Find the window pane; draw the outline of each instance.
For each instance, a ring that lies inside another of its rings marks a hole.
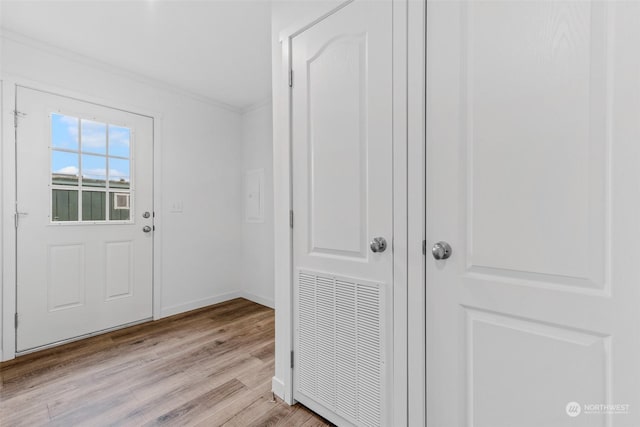
[[[59,221],[78,221],[78,191],[72,190],[64,190],[52,189],[52,221],[56,222]]]
[[[106,154],[106,124],[87,120],[81,120],[81,131],[82,151],[101,154]]]
[[[71,153],[52,150],[52,162],[51,166],[52,178],[52,183],[56,185],[77,185],[78,183],[79,165],[77,153]]]
[[[82,219],[85,221],[97,221],[106,219],[105,198],[106,192],[84,191],[82,193]]]
[[[109,178],[110,182],[109,184],[111,188],[117,188],[130,189],[130,161],[128,160],[109,158]]]
[[[52,147],[74,150],[78,150],[78,118],[53,113],[51,116],[51,141]]]
[[[105,187],[106,179],[106,157],[87,155],[82,154],[82,170],[83,186],[96,187]]]
[[[109,125],[109,155],[113,156],[124,157],[130,158],[130,129],[113,125]]]
[[[122,193],[114,192],[110,192],[110,220],[130,220],[130,208],[121,208],[116,206],[115,200],[116,194],[121,196],[125,194]]]

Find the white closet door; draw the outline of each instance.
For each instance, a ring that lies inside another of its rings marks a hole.
[[[451,258],[438,260],[427,254],[427,425],[437,427],[529,427],[610,426],[631,427],[640,425],[640,226],[640,54],[640,2],[579,1],[428,1],[427,33],[427,248],[445,240],[452,248]]]
[[[294,398],[340,425],[388,425],[391,380],[392,306],[393,267],[392,232],[392,61],[391,2],[357,1],[346,6],[294,38],[292,45],[293,86],[292,91],[293,138],[294,284],[295,308]]]

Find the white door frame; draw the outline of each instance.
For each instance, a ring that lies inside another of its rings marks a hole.
[[[394,234],[393,311],[394,338],[393,347],[393,401],[391,405],[393,425],[423,425],[425,403],[424,394],[424,258],[422,252],[422,242],[424,235],[424,40],[425,0],[388,0],[393,2],[393,151],[394,183],[393,230]],[[327,10],[311,19],[296,24],[280,33],[281,55],[280,71],[274,80],[274,235],[276,330],[276,371],[272,383],[273,391],[286,402],[293,405],[293,371],[290,365],[290,354],[293,350],[293,235],[288,214],[292,208],[291,120],[292,108],[289,84],[289,71],[291,67],[291,46],[292,38],[355,0],[347,0],[342,2],[327,2]]]
[[[153,265],[153,320],[160,318],[161,312],[161,279],[162,233],[160,209],[162,205],[160,173],[161,169],[161,142],[162,114],[76,92],[67,88],[61,88],[35,81],[17,75],[6,74],[2,75],[2,127],[1,166],[2,222],[2,248],[1,259],[2,265],[1,334],[0,361],[13,359],[16,355],[16,339],[14,317],[16,309],[16,252],[17,236],[14,220],[16,201],[16,161],[14,115],[17,86],[25,87],[107,107],[118,109],[151,118],[153,122],[153,209],[156,214],[154,220]]]
[[[426,180],[426,2],[431,0],[408,0],[408,13],[407,84],[408,88],[407,105],[407,180],[408,184],[407,195],[407,228],[408,232],[407,273],[408,285],[407,289],[408,345],[408,426],[426,426],[426,298],[425,255],[423,251],[423,242],[426,238],[425,232],[426,224],[425,198]]]

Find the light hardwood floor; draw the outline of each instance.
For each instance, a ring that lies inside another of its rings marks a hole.
[[[132,426],[155,425],[184,426],[331,426],[327,422],[300,405],[290,407],[281,401],[273,402],[270,390],[274,367],[274,311],[243,299],[235,300],[157,321],[143,324],[24,356],[0,365],[0,425],[4,427],[15,426]]]

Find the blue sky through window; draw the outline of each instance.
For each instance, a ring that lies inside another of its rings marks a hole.
[[[80,166],[78,154],[54,150],[58,149],[78,151],[79,147],[79,118],[53,113],[51,117],[51,143],[53,148],[51,169],[52,173],[71,175],[78,175]],[[115,181],[130,181],[130,160],[111,158],[114,156],[130,158],[130,145],[131,131],[127,128],[108,124],[109,134],[109,161],[110,165],[109,178]],[[107,124],[86,120],[81,120],[82,142],[82,153],[107,154]],[[105,180],[107,176],[106,163],[106,157],[82,154],[82,175],[86,178]]]
[[[109,179],[112,181],[118,181],[123,180],[126,182],[130,182],[130,173],[129,171],[130,167],[129,160],[126,160],[110,158],[109,163],[109,167],[110,173]]]
[[[59,174],[69,175],[73,175],[77,176],[79,172],[79,159],[77,153],[73,153],[58,151],[52,151],[52,171]]]
[[[106,180],[106,157],[83,154],[82,157],[82,174],[83,178],[93,179],[102,181]]]
[[[81,136],[82,152],[89,153],[106,154],[107,141],[106,124],[87,120],[81,120]]]
[[[52,146],[55,148],[60,148],[74,150],[78,150],[78,119],[73,117],[66,116],[58,114],[52,114],[51,133],[52,131]]]
[[[112,125],[109,125],[109,155],[114,156],[124,157],[126,158],[130,157],[130,129]]]

